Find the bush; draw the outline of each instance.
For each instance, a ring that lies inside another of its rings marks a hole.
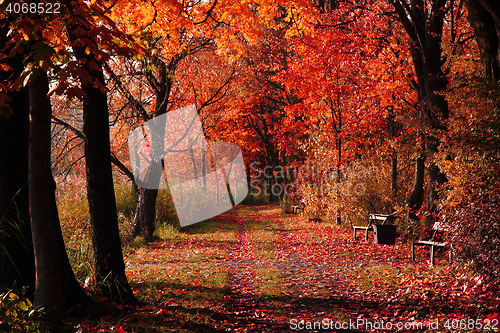
[[[267,204],[271,201],[270,200],[269,196],[265,195],[262,193],[258,195],[254,194],[256,193],[249,192],[245,198],[241,203],[243,205],[263,205]]]
[[[31,332],[43,333],[46,332],[50,333],[49,327],[45,322],[46,316],[44,310],[34,308],[31,302],[28,298],[20,297],[11,291],[8,291],[0,294],[0,332],[10,333]]]
[[[283,213],[290,214],[292,211],[292,203],[290,198],[286,193],[280,201],[280,206]]]
[[[443,136],[439,163],[441,170],[445,172],[448,182],[442,190],[441,217],[450,227],[450,233],[456,257],[469,264],[472,269],[493,281],[497,280],[500,275],[500,168],[500,111],[497,104],[500,99],[500,86],[496,83],[492,83],[477,79],[469,79],[466,85],[462,85],[447,96],[455,111],[449,123],[449,132]]]
[[[323,217],[329,220],[335,220],[340,215],[343,224],[365,224],[369,213],[390,213],[392,208],[399,208],[404,207],[405,201],[406,188],[400,189],[398,197],[394,198],[391,189],[391,174],[390,159],[386,157],[373,155],[367,155],[351,163],[342,169],[341,176],[337,177],[336,173],[323,174],[314,179],[302,179],[303,185],[300,186],[303,197],[307,203],[306,212],[313,220]]]

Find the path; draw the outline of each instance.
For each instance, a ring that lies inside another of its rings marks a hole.
[[[446,332],[444,325],[451,320],[495,318],[500,301],[491,298],[486,289],[465,270],[447,265],[445,253],[438,255],[438,266],[428,266],[428,257],[420,252],[418,263],[409,261],[410,251],[408,244],[377,245],[364,241],[364,236],[354,240],[351,231],[328,222],[313,222],[306,217],[281,213],[278,206],[243,206],[207,221],[165,236],[163,240],[138,249],[126,256],[128,278],[134,290],[147,305],[126,310],[106,326],[101,323],[99,327],[122,327],[125,332],[290,332],[294,329],[316,324],[316,329],[306,330],[325,332],[324,328],[344,327],[336,332],[355,332],[380,331],[367,329],[366,324],[410,325],[405,328],[385,330],[389,332],[421,332],[434,323],[439,324],[439,329],[428,332]],[[365,327],[354,325],[363,322]]]

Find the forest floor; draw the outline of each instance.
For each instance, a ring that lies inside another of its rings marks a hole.
[[[365,243],[363,234],[353,239],[352,231],[327,222],[314,222],[303,216],[283,214],[276,205],[260,206],[241,206],[207,221],[164,236],[162,240],[149,243],[126,254],[127,274],[132,288],[144,305],[132,307],[110,305],[111,313],[102,319],[78,323],[82,332],[289,332],[303,329],[307,331],[366,332],[371,331],[400,332],[444,332],[495,331],[499,326],[499,299],[495,299],[480,279],[458,264],[450,265],[444,252],[438,253],[435,267],[429,266],[429,252],[422,248],[417,251],[417,262],[410,261],[410,244],[376,245],[371,238]]]

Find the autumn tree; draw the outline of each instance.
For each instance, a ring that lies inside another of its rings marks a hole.
[[[444,62],[442,48],[443,27],[446,13],[452,8],[453,4],[447,4],[447,0],[426,1],[422,0],[411,0],[409,3],[405,0],[391,2],[403,27],[408,35],[411,54],[415,72],[420,109],[419,118],[427,129],[426,133],[421,133],[424,139],[422,154],[416,160],[415,178],[414,187],[408,201],[411,217],[416,219],[416,211],[420,209],[425,196],[426,210],[425,225],[431,225],[436,219],[436,207],[438,198],[437,187],[445,182],[445,178],[432,158],[433,154],[437,153],[439,144],[435,131],[446,129],[446,123],[449,116],[449,110],[447,101],[441,92],[446,90],[448,80],[443,70]],[[424,161],[428,153],[429,157],[427,194],[424,195],[425,166]]]
[[[468,11],[468,20],[474,31],[475,38],[479,48],[485,74],[489,78],[497,80],[500,76],[500,5],[497,1],[491,0],[465,0]]]
[[[176,66],[188,54],[192,54],[198,46],[193,46],[188,42],[183,42],[183,36],[199,40],[206,45],[208,40],[231,59],[235,59],[245,52],[243,45],[247,42],[253,43],[261,37],[261,27],[265,26],[265,22],[274,19],[278,12],[278,6],[264,2],[251,5],[234,1],[216,1],[196,4],[192,3],[180,3],[173,1],[166,5],[156,2],[150,2],[148,15],[139,20],[137,11],[142,9],[132,7],[123,2],[113,8],[113,17],[119,21],[124,23],[131,19],[134,24],[127,24],[127,28],[131,33],[138,34],[139,38],[148,39],[160,44],[162,48],[153,50],[158,54],[152,60],[150,66],[156,70],[146,70],[147,81],[156,93],[156,110],[150,115],[141,111],[142,120],[148,121],[151,116],[166,113],[168,105],[174,105],[169,99]],[[152,236],[154,217],[154,204],[157,192],[153,189],[141,189],[138,206],[134,220],[134,229],[133,234],[143,233],[149,240]],[[306,2],[300,10],[296,10],[293,4],[285,2],[282,4],[290,6],[289,11],[283,6],[284,16],[300,25],[314,16],[294,16],[300,11],[306,12],[311,10],[310,3]],[[163,62],[161,54],[167,55],[168,61]],[[215,90],[211,102],[219,93]],[[166,20],[169,24],[159,24]],[[245,23],[237,22],[243,19]]]
[[[10,27],[17,32],[10,35],[4,50],[15,62],[20,60],[16,54],[26,55],[22,62],[25,71],[15,73],[9,79],[11,93],[24,81],[27,85],[30,97],[26,101],[30,111],[29,162],[23,158],[23,149],[20,157],[15,158],[27,163],[19,166],[21,171],[29,167],[29,190],[30,212],[25,217],[31,219],[31,229],[32,237],[25,237],[21,234],[13,235],[24,243],[21,248],[34,250],[36,262],[33,266],[36,270],[35,304],[60,312],[69,313],[76,316],[86,316],[93,312],[98,311],[96,305],[84,291],[75,278],[68,259],[60,227],[55,198],[55,186],[51,171],[51,131],[50,127],[51,107],[48,95],[49,85],[46,70],[53,65],[51,57],[55,54],[53,46],[46,38],[55,29],[50,17],[45,19],[32,15],[21,15],[10,21]],[[18,274],[26,274],[23,278],[26,282],[33,277],[25,268],[34,263],[28,259],[24,265],[19,265]],[[19,107],[18,101],[15,104],[3,104],[4,112],[9,107]],[[11,111],[22,115],[22,108],[16,108]],[[24,228],[19,225],[18,232]],[[15,174],[18,170],[9,170]],[[33,255],[33,251],[27,257]]]
[[[106,88],[103,71],[102,63],[109,55],[101,50],[102,45],[111,47],[113,37],[119,38],[126,41],[126,37],[118,32],[99,25],[95,19],[110,22],[103,14],[105,8],[93,3],[90,8],[82,4],[65,3],[70,13],[67,19],[66,28],[80,71],[79,79],[84,96],[83,101],[83,133],[85,137],[85,151],[87,186],[93,250],[93,264],[96,270],[96,282],[100,291],[105,295],[126,303],[137,303],[136,299],[127,281],[119,233],[114,187],[112,174],[109,129],[109,117]],[[99,32],[104,37],[99,44],[99,40],[86,36],[95,36]]]
[[[439,165],[449,179],[443,194],[441,218],[450,226],[450,232],[455,256],[475,271],[481,274],[481,278],[494,283],[498,281],[500,262],[500,253],[498,245],[500,241],[499,216],[499,198],[500,175],[498,167],[500,160],[500,115],[498,111],[498,101],[500,94],[500,88],[498,84],[498,3],[493,1],[465,1],[468,13],[468,20],[473,31],[476,42],[465,46],[462,53],[455,55],[456,59],[450,67],[450,85],[445,95],[453,111],[450,118],[446,135],[441,138]]]
[[[296,101],[285,107],[286,116],[279,127],[281,147],[286,148],[291,157],[297,158],[300,151],[307,162],[298,161],[299,170],[309,169],[299,175],[300,187],[309,201],[308,208],[310,213],[317,216],[323,214],[331,218],[340,217],[339,211],[351,218],[364,218],[368,212],[389,210],[394,205],[401,206],[401,200],[391,193],[391,182],[395,184],[403,168],[395,168],[386,162],[398,156],[408,158],[410,147],[401,150],[402,135],[409,136],[401,122],[403,113],[414,106],[415,97],[408,82],[408,53],[402,42],[402,36],[396,26],[394,18],[386,14],[391,8],[386,4],[371,2],[349,3],[340,1],[334,10],[323,14],[321,22],[317,24],[314,35],[294,38],[290,41],[290,60],[286,69],[280,72],[277,76],[286,88],[288,93],[296,96]],[[386,172],[388,167],[395,170],[394,175]],[[405,185],[400,192],[405,194]],[[371,172],[370,168],[381,172]],[[389,188],[384,187],[389,181]]]
[[[173,53],[169,59],[165,59],[161,50],[161,39],[157,38],[156,42],[160,45],[150,45],[147,49],[156,51],[158,55],[152,56],[144,64],[146,80],[155,97],[155,107],[154,112],[149,113],[141,112],[143,121],[147,121],[166,113],[178,104],[173,97],[177,91],[173,86],[175,81],[177,68],[179,64],[186,56],[194,54],[208,45],[208,40],[204,38],[189,38],[182,32],[180,36],[181,39],[180,44],[185,45],[185,49]],[[135,215],[131,234],[134,236],[143,235],[149,242],[152,238],[154,230],[156,212],[155,207],[158,190],[154,189],[140,188],[137,210]],[[146,181],[159,185],[160,179]],[[158,147],[159,143],[153,143],[153,147]],[[154,68],[154,70],[149,70],[146,68]]]

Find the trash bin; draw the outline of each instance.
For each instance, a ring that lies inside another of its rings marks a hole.
[[[396,234],[396,226],[392,225],[374,225],[374,240],[376,244],[389,244],[393,245],[395,244]]]

